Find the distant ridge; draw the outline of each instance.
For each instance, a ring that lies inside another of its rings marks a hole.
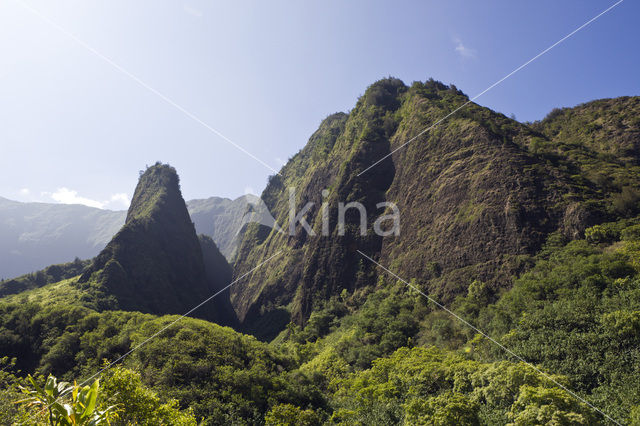
[[[124,224],[127,212],[106,210],[80,205],[15,201],[0,197],[0,279],[7,279],[40,270],[50,265],[70,262],[76,258],[89,259],[97,255]],[[233,200],[227,198],[215,197],[187,201],[187,208],[195,225],[197,233],[211,236],[225,257],[231,261],[236,251],[240,237],[238,233],[243,224],[243,218],[249,204],[260,199],[255,195],[244,195]]]

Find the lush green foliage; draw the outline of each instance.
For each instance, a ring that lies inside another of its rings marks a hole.
[[[106,372],[104,376],[104,382],[101,395],[103,404],[110,404],[118,408],[118,414],[113,424],[118,425],[169,425],[194,426],[198,423],[191,409],[181,411],[178,407],[178,401],[174,399],[163,402],[156,392],[143,385],[139,374],[131,370],[118,366]]]
[[[170,399],[176,399],[181,407],[191,407],[197,419],[207,418],[207,424],[224,424],[232,420],[251,422],[261,420],[270,408],[280,403],[289,403],[302,407],[312,406],[321,409],[325,405],[322,395],[304,374],[294,371],[294,361],[253,338],[202,320],[183,319],[175,325],[170,324],[179,318],[168,316],[160,317],[131,312],[109,312],[98,313],[82,307],[56,306],[43,307],[36,304],[0,305],[0,344],[4,352],[18,358],[20,368],[26,371],[51,372],[68,380],[90,376],[101,368],[102,360],[117,360],[135,346],[142,345],[124,361],[125,365],[140,373],[144,383],[156,390],[163,404]],[[153,339],[143,344],[149,337],[156,335]]]
[[[535,260],[532,268],[515,281],[514,288],[501,294],[495,303],[483,282],[470,283],[467,294],[452,304],[457,313],[485,330],[521,356],[552,374],[556,384],[522,363],[511,363],[507,354],[431,304],[403,284],[381,279],[375,289],[341,293],[317,308],[303,328],[292,324],[271,346],[204,321],[187,319],[163,332],[125,360],[126,369],[112,369],[104,379],[105,404],[139,401],[128,409],[128,422],[155,423],[163,416],[177,416],[183,424],[203,418],[210,424],[223,424],[232,420],[273,424],[318,424],[324,421],[347,424],[395,423],[418,424],[534,424],[538,423],[589,424],[603,422],[603,418],[557,385],[566,386],[621,422],[631,421],[640,409],[640,390],[634,377],[640,369],[640,264],[640,228],[635,219],[602,224],[586,230],[586,239],[566,243],[560,235],[553,235]],[[174,317],[162,317],[126,312],[96,312],[80,307],[46,306],[28,304],[0,305],[2,347],[19,360],[19,367],[25,371],[56,372],[68,379],[85,376],[99,368],[100,359],[115,359],[170,323]],[[177,410],[188,407],[192,413]]]
[[[592,243],[582,240],[572,242],[539,260],[535,267],[519,279],[513,289],[507,293],[494,305],[483,309],[478,320],[496,336],[501,336],[504,343],[525,358],[554,372],[568,376],[572,389],[591,395],[591,401],[597,406],[620,419],[625,419],[634,407],[640,404],[640,387],[634,377],[640,369],[640,281],[638,265],[640,254],[636,233],[637,225],[627,226],[629,222],[618,222],[588,230],[587,236],[606,235],[607,243],[598,238]],[[625,236],[628,240],[619,241],[615,234]]]
[[[177,408],[178,402],[172,399],[164,403],[155,392],[142,384],[139,374],[119,366],[103,374],[102,387],[96,379],[91,386],[71,385],[65,382],[60,382],[54,377],[50,375],[43,386],[38,385],[39,380],[28,376],[27,386],[20,386],[22,393],[28,395],[27,399],[13,400],[12,405],[24,408],[18,417],[17,409],[13,416],[5,418],[4,425],[21,418],[24,423],[45,423],[51,425],[160,425],[196,426],[197,422],[191,410],[182,411]]]
[[[101,410],[98,406],[99,380],[95,380],[91,386],[80,386],[76,384],[72,385],[66,382],[59,382],[56,377],[49,375],[44,386],[40,386],[32,376],[27,377],[30,387],[21,387],[22,392],[28,397],[17,402],[31,408],[35,416],[42,414],[51,426],[61,426],[82,425],[87,426],[108,425],[110,419],[115,416],[115,406],[109,406]]]
[[[547,423],[553,419],[559,424],[594,424],[596,418],[589,407],[579,402],[527,365],[504,362],[484,364],[433,348],[402,348],[389,357],[376,360],[372,369],[350,375],[339,382],[334,398],[338,407],[332,419],[339,424],[417,424],[442,425],[463,424],[468,425],[513,423],[517,425]],[[554,377],[554,381],[565,381],[559,377]]]
[[[125,227],[79,280],[64,273],[58,283],[47,277],[21,279],[26,290],[0,300],[0,348],[7,371],[0,371],[0,421],[24,416],[24,408],[11,403],[25,374],[55,375],[69,381],[91,376],[113,360],[122,363],[104,370],[100,398],[89,397],[92,387],[78,391],[79,411],[120,407],[115,424],[268,424],[272,425],[365,424],[569,425],[608,424],[594,405],[621,423],[640,424],[640,221],[640,165],[637,135],[638,98],[607,100],[555,112],[540,123],[522,124],[473,103],[362,178],[358,172],[469,99],[455,88],[432,80],[407,86],[392,77],[371,85],[350,113],[327,116],[308,144],[270,181],[262,196],[280,224],[288,220],[288,185],[300,188],[298,204],[323,202],[321,189],[329,188],[328,201],[358,201],[369,207],[382,200],[393,200],[403,207],[404,234],[393,239],[359,235],[355,221],[348,222],[346,235],[339,235],[332,224],[329,237],[291,236],[255,225],[246,227],[233,273],[239,277],[276,252],[281,257],[250,274],[231,297],[247,329],[264,341],[206,321],[169,315],[204,300],[231,279],[231,270],[210,239],[197,240],[183,202],[175,169],[159,164],[144,171]],[[415,287],[389,277],[357,254],[356,248],[371,254]],[[317,208],[309,213],[309,223],[318,232],[321,225]],[[455,315],[433,304],[414,288],[445,304]],[[493,341],[481,336],[469,323],[486,332]],[[228,302],[216,312],[232,312]]]
[[[335,422],[366,424],[404,422],[410,424],[490,424],[511,422],[515,424],[555,423],[560,424],[591,424],[604,421],[603,417],[558,386],[523,364],[512,364],[501,360],[515,359],[450,315],[431,305],[402,283],[394,284],[381,280],[373,293],[358,292],[335,297],[313,313],[304,328],[292,325],[275,341],[293,351],[302,364],[301,369],[316,377],[330,397]],[[587,238],[567,243],[561,235],[553,234],[534,261],[534,266],[515,281],[514,288],[501,294],[494,304],[490,292],[482,282],[476,281],[468,285],[468,295],[459,297],[453,305],[458,315],[475,324],[523,358],[553,374],[556,380],[621,422],[628,422],[640,405],[640,388],[635,378],[640,368],[640,234],[637,218],[594,226],[586,231]],[[456,351],[425,349],[422,345],[434,345]],[[484,387],[501,388],[501,394],[493,394]]]
[[[27,420],[29,416],[24,407],[20,407],[15,402],[21,398],[22,394],[19,387],[25,380],[17,376],[20,372],[15,369],[15,359],[12,360],[7,357],[0,358],[0,424],[10,424],[13,422],[23,422]]]
[[[80,275],[85,267],[89,265],[91,261],[83,261],[77,258],[73,262],[57,265],[53,265],[48,267],[43,270],[12,279],[6,280],[0,282],[0,297],[23,292],[27,290],[43,287],[48,284],[55,283]]]

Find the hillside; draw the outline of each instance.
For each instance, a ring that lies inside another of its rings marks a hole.
[[[493,294],[511,285],[511,276],[522,271],[529,257],[539,250],[549,234],[558,231],[573,239],[606,215],[603,192],[550,159],[528,148],[537,140],[552,141],[532,128],[473,103],[366,172],[360,173],[468,99],[461,91],[434,81],[407,86],[398,79],[385,79],[370,86],[349,114],[335,114],[325,119],[308,143],[270,182],[261,196],[280,224],[288,221],[288,187],[296,187],[298,209],[309,201],[316,203],[305,217],[314,230],[320,230],[322,218],[319,212],[323,189],[329,189],[329,238],[309,237],[304,231],[292,236],[254,226],[245,235],[235,267],[236,275],[241,274],[260,259],[282,250],[284,254],[276,261],[252,275],[251,280],[232,289],[232,301],[239,315],[251,330],[251,322],[265,325],[265,315],[273,321],[271,337],[291,319],[302,325],[316,306],[344,289],[351,293],[371,287],[377,282],[378,270],[355,250],[360,250],[388,265],[402,277],[421,280],[426,291],[449,303],[475,280],[485,281]],[[375,207],[384,200],[395,203],[401,213],[401,229],[398,236],[378,237],[373,232],[373,223],[383,212]],[[368,215],[368,236],[359,236],[359,215],[347,216],[347,233],[341,237],[336,227],[337,203],[358,201],[366,207]]]
[[[597,153],[608,159],[623,164],[640,165],[640,120],[637,114],[640,109],[640,97],[621,97],[613,99],[603,99],[590,102],[571,108],[555,109],[551,112],[541,121],[533,124],[533,128],[545,134],[548,138],[562,142],[567,145],[579,146]]]

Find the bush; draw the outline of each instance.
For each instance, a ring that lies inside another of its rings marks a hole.
[[[308,409],[304,410],[291,404],[279,404],[281,405],[274,406],[271,411],[266,414],[265,419],[265,424],[271,426],[313,426],[321,424],[321,418],[313,411]]]
[[[610,243],[617,240],[619,236],[614,230],[608,227],[601,225],[596,225],[592,227],[585,230],[585,237],[587,241],[593,244]]]

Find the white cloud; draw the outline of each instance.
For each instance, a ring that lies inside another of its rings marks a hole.
[[[466,46],[465,46],[459,38],[454,38],[453,41],[456,45],[454,50],[463,58],[476,58],[477,56],[477,51]]]
[[[244,193],[245,195],[249,194],[254,195],[256,194],[256,191],[250,186],[246,186],[244,189]]]
[[[109,199],[105,201],[101,201],[85,197],[79,195],[77,191],[62,186],[52,193],[48,192],[44,192],[40,195],[48,197],[57,202],[63,204],[79,204],[102,209],[108,208],[115,209],[129,208],[130,200],[126,193],[118,193],[111,195]]]
[[[103,208],[105,203],[85,197],[79,196],[77,191],[63,187],[58,189],[53,193],[44,193],[44,195],[48,195],[55,201],[59,203],[66,204],[80,204],[92,207],[99,208]]]
[[[30,195],[30,190],[27,188],[23,188],[19,190],[19,191],[22,196],[26,196]]]
[[[286,163],[286,161],[285,161],[279,157],[276,157],[275,159],[276,163],[280,166],[284,166]]]
[[[128,207],[130,204],[130,200],[127,194],[125,193],[116,193],[118,194],[113,194],[110,199],[109,203],[112,203],[119,204],[124,207]]]

